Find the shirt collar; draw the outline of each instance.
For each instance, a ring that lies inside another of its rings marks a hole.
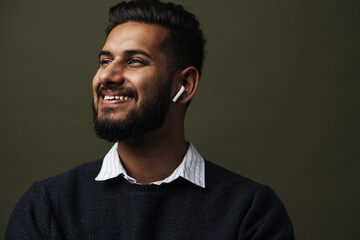
[[[151,183],[152,184],[159,185],[163,183],[169,183],[180,177],[181,177],[205,189],[205,163],[203,158],[192,144],[190,143],[186,153],[181,163],[174,171],[170,176],[162,180]],[[131,183],[138,184],[135,179],[127,175],[126,171],[123,166],[119,157],[117,150],[118,143],[115,143],[108,153],[104,157],[101,169],[98,175],[95,179],[97,181],[103,181],[114,178],[122,174],[125,179]]]

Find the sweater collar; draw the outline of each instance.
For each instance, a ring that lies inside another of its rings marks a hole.
[[[181,177],[198,186],[205,188],[205,163],[203,158],[192,144],[190,143],[186,153],[181,163],[174,171],[170,176],[162,180],[150,183],[150,184],[159,185],[165,183],[169,183]],[[115,143],[108,153],[104,157],[101,169],[98,175],[95,179],[97,181],[105,181],[116,177],[121,175],[129,182],[134,184],[138,184],[135,179],[128,175],[122,164],[118,154],[117,149],[118,143]]]

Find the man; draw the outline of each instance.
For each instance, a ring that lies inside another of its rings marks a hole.
[[[271,189],[222,168],[203,159],[193,145],[184,140],[184,119],[186,110],[197,89],[204,59],[204,37],[195,16],[184,10],[182,6],[151,0],[136,0],[121,3],[111,8],[106,42],[99,55],[99,68],[93,80],[93,97],[94,127],[98,136],[116,143],[103,159],[88,163],[60,175],[35,183],[21,199],[14,210],[7,228],[6,239],[293,239],[292,225],[283,205]]]

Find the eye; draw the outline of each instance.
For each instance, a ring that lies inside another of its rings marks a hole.
[[[128,66],[129,65],[138,66],[146,65],[146,62],[140,59],[135,58],[131,58],[131,59],[127,61]]]
[[[100,65],[101,66],[105,66],[111,63],[113,61],[109,59],[102,59],[99,61]]]

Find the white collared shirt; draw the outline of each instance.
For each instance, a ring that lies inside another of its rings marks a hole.
[[[174,171],[170,176],[162,180],[150,183],[151,184],[159,185],[163,183],[169,183],[180,177],[181,177],[205,189],[205,163],[203,158],[198,152],[194,146],[190,143],[187,151],[181,163]],[[125,179],[131,183],[138,184],[135,179],[128,175],[122,164],[117,151],[118,143],[115,143],[108,153],[104,157],[101,169],[98,175],[95,179],[97,181],[104,181],[109,179],[114,178],[122,174]]]

